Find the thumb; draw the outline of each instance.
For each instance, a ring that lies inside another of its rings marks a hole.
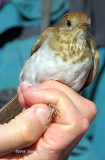
[[[20,114],[10,121],[8,124],[0,125],[0,156],[2,156],[9,153],[21,148],[27,147],[33,144],[43,133],[49,125],[51,121],[51,119],[48,119],[49,115],[49,110],[47,106],[43,104],[37,104],[25,110]]]

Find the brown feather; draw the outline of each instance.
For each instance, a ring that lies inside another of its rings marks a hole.
[[[94,63],[92,68],[86,81],[85,84],[81,90],[82,91],[86,88],[92,83],[96,76],[98,71],[99,62],[100,56],[95,46],[94,40],[92,39],[90,43],[91,49],[95,50]]]
[[[43,32],[34,44],[31,50],[31,52],[30,56],[32,56],[41,45],[44,40],[53,30],[53,28],[49,28]]]

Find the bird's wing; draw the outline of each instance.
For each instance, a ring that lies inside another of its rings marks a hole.
[[[92,39],[90,43],[91,49],[96,51],[95,52],[95,53],[93,66],[86,81],[85,84],[82,89],[83,90],[89,86],[93,81],[95,78],[98,71],[99,61],[100,57],[98,52],[96,48],[94,40]]]
[[[19,104],[18,100],[18,96],[17,95],[14,97],[6,104],[0,109],[0,124],[8,123],[8,122],[23,111],[23,107]]]
[[[31,52],[30,56],[32,56],[35,52],[41,45],[45,38],[52,32],[54,28],[52,27],[50,28],[49,28],[43,32],[34,44],[31,50]]]

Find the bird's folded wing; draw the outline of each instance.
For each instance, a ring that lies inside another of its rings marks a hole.
[[[21,107],[18,101],[18,96],[17,95],[12,99],[5,105],[0,109],[0,124],[2,124],[7,123],[17,115],[22,112],[23,108],[24,107]]]
[[[93,39],[92,39],[90,43],[91,50],[94,50],[95,51],[94,60],[93,67],[89,74],[89,75],[86,81],[84,86],[83,87],[81,91],[82,91],[86,88],[92,83],[96,76],[98,71],[99,62],[100,56],[95,45],[95,43]]]
[[[30,56],[32,56],[35,52],[41,45],[44,40],[44,38],[45,40],[47,36],[53,31],[53,27],[49,28],[43,32],[34,44],[31,50],[31,52]]]

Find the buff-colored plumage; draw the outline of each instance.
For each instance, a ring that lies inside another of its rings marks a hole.
[[[63,16],[63,18],[60,23],[57,27],[47,29],[38,39],[33,46],[31,50],[31,56],[24,66],[20,75],[20,83],[26,83],[26,84],[35,86],[40,83],[47,80],[54,79],[66,84],[72,88],[76,91],[79,92],[88,86],[94,79],[96,75],[98,68],[99,59],[99,55],[95,46],[95,44],[91,34],[88,30],[89,27],[91,22],[90,18],[85,14],[81,12],[71,12]]]
[[[47,80],[53,79],[61,82],[64,83],[73,89],[77,92],[80,92],[89,85],[91,84],[91,83],[94,79],[96,75],[98,70],[99,56],[98,52],[96,48],[95,43],[93,39],[91,34],[88,29],[89,29],[91,21],[89,17],[85,14],[81,12],[70,12],[72,13],[67,13],[63,18],[60,23],[57,27],[47,29],[38,39],[34,44],[31,50],[31,56],[24,65],[20,74],[20,75],[19,79],[20,83],[24,83],[28,85],[35,86],[40,83]],[[6,105],[5,105],[3,110],[5,111],[6,109],[11,110],[17,106],[21,109],[21,108],[18,103],[18,106],[17,103],[17,97],[10,102]],[[49,106],[51,110],[50,116],[55,116],[55,115],[58,110],[54,105],[49,105]],[[6,120],[5,121],[1,121],[1,123],[7,122],[10,120],[10,116],[6,116]]]

